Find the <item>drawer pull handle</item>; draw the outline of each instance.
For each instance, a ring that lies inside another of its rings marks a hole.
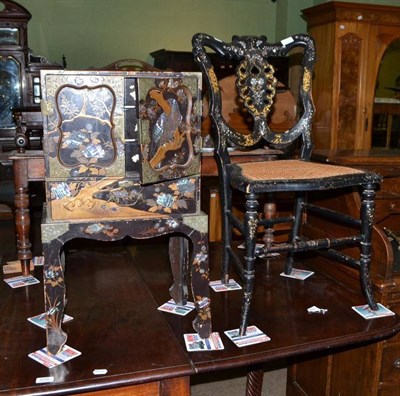
[[[400,358],[398,359],[396,359],[393,363],[393,364],[396,369],[400,369]]]

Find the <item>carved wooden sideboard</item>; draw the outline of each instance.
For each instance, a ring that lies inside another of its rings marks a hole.
[[[303,15],[307,22],[309,32],[316,41],[318,58],[313,83],[313,93],[316,110],[315,123],[313,127],[314,141],[318,150],[314,152],[321,161],[328,161],[344,165],[365,168],[379,172],[385,177],[377,196],[371,273],[375,294],[378,300],[396,312],[400,313],[400,293],[399,250],[395,240],[388,237],[385,228],[400,234],[400,150],[371,150],[372,120],[377,76],[383,55],[392,42],[400,38],[400,7],[340,2],[329,2],[303,10]],[[288,395],[314,395],[391,396],[398,395],[400,387],[400,337],[396,336],[387,341],[369,345],[340,353],[320,355],[292,366],[288,372]],[[359,287],[354,271],[350,268],[338,268],[321,256],[318,260],[318,269],[355,288]],[[313,196],[329,207],[343,206],[349,213],[360,210],[356,193],[349,191],[336,196]],[[307,230],[310,235],[318,235],[327,225],[309,216]],[[343,228],[335,227],[329,231],[341,235],[347,231]]]
[[[316,113],[313,135],[317,150],[315,154],[322,161],[328,161],[344,165],[370,169],[381,173],[384,179],[377,197],[371,269],[371,275],[377,300],[397,313],[400,313],[400,291],[399,252],[397,241],[387,235],[388,230],[400,235],[400,150],[371,150],[372,126],[375,90],[380,63],[385,52],[392,42],[400,38],[400,7],[340,2],[328,2],[302,11],[308,25],[308,31],[316,41],[318,58],[313,83],[313,91]],[[314,395],[391,396],[398,395],[400,387],[400,339],[398,335],[390,340],[339,353],[320,355],[293,365],[288,372],[288,395]],[[323,256],[314,261],[317,269],[354,288],[359,287],[355,272],[350,268],[337,268]],[[340,206],[350,213],[359,210],[359,202],[355,193],[348,191],[335,196],[313,196],[330,208]],[[317,235],[327,226],[317,218],[308,216],[307,232],[311,235]],[[345,230],[338,227],[329,230],[335,234],[342,234]]]
[[[371,140],[374,100],[377,76],[382,58],[386,50],[393,41],[400,38],[400,7],[355,3],[337,2],[333,1],[303,10],[303,16],[307,22],[309,34],[315,39],[318,59],[313,80],[313,95],[316,108],[316,114],[314,120],[314,141],[317,149],[353,149],[358,150],[371,148]]]
[[[324,354],[291,366],[288,372],[288,395],[313,395],[394,396],[399,394],[400,384],[400,335],[385,341],[330,355]],[[325,161],[377,171],[385,177],[377,194],[375,220],[372,243],[373,251],[371,266],[371,278],[377,300],[398,314],[400,313],[400,245],[395,236],[390,237],[388,230],[400,236],[400,150],[382,150],[361,151],[337,150],[316,152],[316,158]],[[359,286],[355,271],[351,268],[340,266],[340,268],[323,256],[313,260],[307,259],[307,264],[311,266],[315,263],[318,270],[357,290]],[[340,205],[348,214],[359,211],[359,201],[357,192],[348,191],[334,196],[318,195],[312,197],[331,209]],[[307,233],[311,236],[316,236],[327,230],[326,223],[308,215]],[[346,235],[346,228],[338,226],[334,228],[330,226],[329,231],[335,235]]]

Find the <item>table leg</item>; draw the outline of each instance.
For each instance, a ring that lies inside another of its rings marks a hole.
[[[14,160],[13,163],[15,197],[15,222],[17,237],[17,250],[18,258],[21,262],[22,272],[22,276],[28,276],[30,272],[30,262],[32,258],[31,245],[29,238],[30,230],[29,196],[28,191],[28,163],[24,160]]]
[[[247,374],[246,391],[246,396],[260,396],[262,391],[263,379],[264,372],[261,367],[255,366],[251,366]]]

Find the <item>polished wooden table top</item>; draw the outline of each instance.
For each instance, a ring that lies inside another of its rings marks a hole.
[[[145,382],[155,381],[165,378],[187,376],[194,373],[191,363],[178,341],[173,335],[163,316],[157,312],[155,304],[127,252],[120,249],[104,252],[85,251],[71,254],[68,260],[67,279],[68,311],[74,319],[63,327],[72,334],[67,344],[82,352],[82,355],[69,362],[52,369],[48,369],[29,358],[28,354],[45,346],[45,334],[44,330],[28,322],[26,318],[43,312],[43,283],[20,289],[12,289],[3,282],[0,287],[0,312],[2,312],[0,345],[0,355],[3,361],[0,367],[0,392],[17,391],[17,394],[41,394],[45,391],[59,391],[64,394],[124,386]],[[46,386],[34,384],[37,377],[54,376],[56,383]],[[108,369],[108,374],[104,376],[93,376],[94,369]],[[36,278],[41,279],[40,270],[35,270]]]
[[[398,317],[383,318],[372,320],[365,320],[353,311],[350,306],[366,304],[360,290],[349,290],[331,279],[316,273],[305,281],[301,281],[280,276],[284,266],[283,259],[260,260],[256,266],[256,283],[248,325],[255,325],[272,339],[268,342],[243,348],[236,347],[222,332],[237,328],[239,324],[242,301],[242,291],[223,293],[211,292],[213,323],[213,330],[220,333],[226,349],[216,352],[191,353],[190,358],[198,371],[202,372],[231,367],[235,367],[288,358],[336,347],[350,346],[367,341],[377,340],[384,335],[395,334],[400,328]],[[151,259],[153,253],[141,251],[139,257],[147,266],[140,266],[139,270],[157,302],[161,304],[167,296],[165,288],[160,287],[162,275],[165,283],[168,278],[167,270],[159,274],[160,284],[153,284],[151,279],[157,271],[158,262]],[[212,271],[212,280],[218,280],[220,271],[219,260],[221,248],[219,244],[211,244],[210,266]],[[165,316],[183,346],[183,340],[179,339],[181,333],[191,332],[189,320],[184,322],[172,315]],[[314,305],[328,309],[328,313],[324,315],[308,313],[306,309]],[[296,263],[295,268],[306,268],[302,263]],[[232,278],[239,279],[232,270]]]
[[[153,381],[164,378],[188,376],[200,372],[207,372],[279,360],[337,347],[351,347],[364,342],[370,342],[394,335],[400,328],[399,318],[395,316],[367,321],[350,309],[352,305],[364,304],[364,300],[358,290],[351,290],[317,273],[305,281],[279,277],[283,267],[281,260],[266,261],[262,259],[257,266],[256,284],[250,320],[271,338],[269,342],[242,348],[236,347],[222,332],[238,327],[242,292],[212,293],[213,331],[220,332],[225,348],[220,351],[187,353],[182,334],[194,332],[191,328],[194,312],[183,318],[158,311],[157,307],[169,299],[168,287],[173,283],[168,259],[166,240],[159,243],[131,241],[127,244],[100,245],[92,241],[78,242],[72,241],[67,250],[66,271],[68,303],[66,313],[75,318],[63,326],[70,336],[66,344],[81,351],[82,355],[54,369],[48,369],[27,357],[29,353],[45,346],[45,331],[26,321],[29,317],[43,312],[43,283],[13,290],[3,281],[0,285],[1,330],[0,335],[0,393],[43,394],[56,391],[60,394],[106,389]],[[213,280],[218,278],[220,245],[211,245],[210,252]],[[36,377],[55,376],[55,384],[35,385]],[[307,308],[313,305],[328,309],[326,315],[308,314]],[[108,369],[108,374],[101,376],[93,375],[93,369]],[[35,276],[41,280],[41,269],[35,268]]]

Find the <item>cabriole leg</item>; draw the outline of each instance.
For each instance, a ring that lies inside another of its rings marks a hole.
[[[208,244],[207,221],[207,216],[203,216],[206,224],[202,232],[196,229],[190,232],[189,236],[193,244],[191,272],[191,283],[192,293],[197,312],[197,316],[193,322],[193,327],[201,338],[208,338],[211,333],[211,314],[209,290],[209,259]]]
[[[62,245],[58,240],[43,244],[44,262],[43,274],[44,284],[44,292],[46,319],[46,327],[47,345],[48,353],[54,355],[58,354],[66,342],[67,338],[66,333],[62,330],[61,325],[64,314],[65,304],[65,292],[64,265],[61,260],[60,253]]]
[[[172,297],[176,304],[185,305],[187,302],[188,295],[187,280],[187,275],[189,259],[189,246],[187,238],[180,236],[171,236],[169,239],[169,254],[174,282],[170,289],[169,288],[171,298]]]

